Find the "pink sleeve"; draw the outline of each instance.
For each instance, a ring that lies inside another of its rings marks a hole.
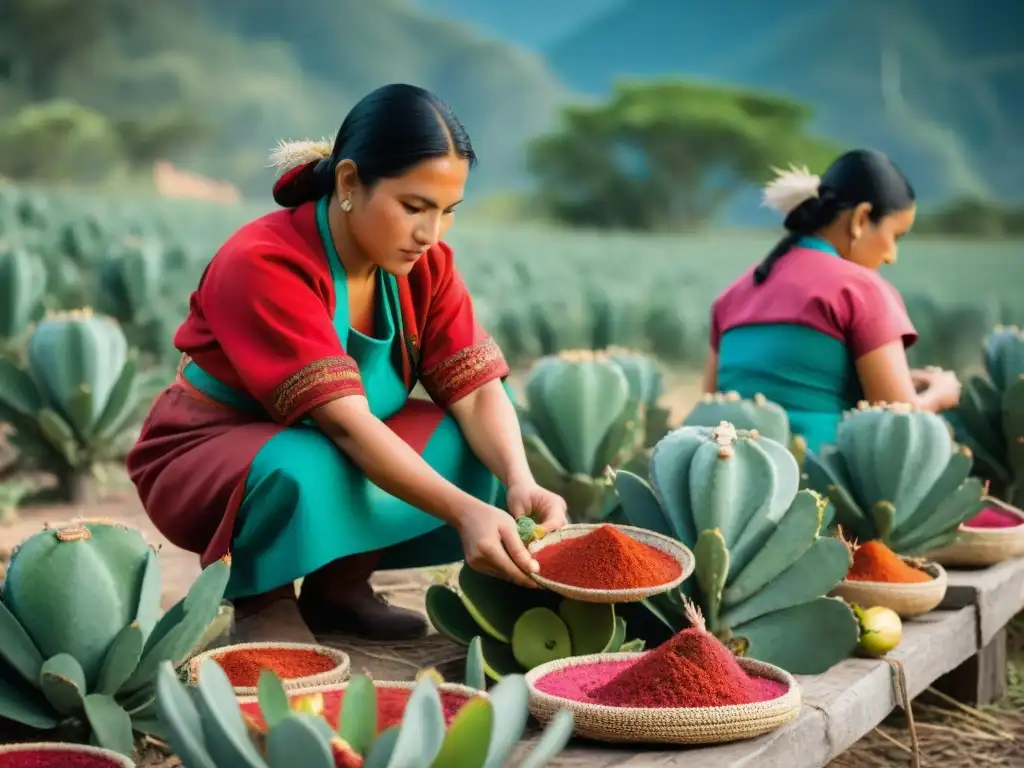
[[[915,343],[918,335],[911,322],[902,298],[893,286],[874,273],[866,273],[863,279],[852,282],[841,290],[841,300],[846,344],[855,359],[859,358],[887,344],[901,340],[906,348]]]

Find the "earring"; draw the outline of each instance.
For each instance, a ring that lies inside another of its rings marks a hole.
[[[352,202],[348,199],[344,199],[340,201],[340,205],[341,209],[345,212],[350,212],[352,209]]]

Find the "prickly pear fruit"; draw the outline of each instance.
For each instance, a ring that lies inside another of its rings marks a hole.
[[[517,530],[520,537],[523,542],[527,546],[533,542],[540,539],[544,536],[544,530],[530,517],[525,515],[518,518],[516,522]]]

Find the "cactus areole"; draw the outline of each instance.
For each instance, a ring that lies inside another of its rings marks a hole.
[[[550,694],[607,706],[685,708],[741,705],[770,700],[785,694],[788,689],[785,683],[749,675],[725,646],[707,631],[698,608],[687,602],[687,613],[693,625],[636,660],[575,666],[554,672],[536,681],[538,689]]]
[[[233,687],[256,687],[262,670],[269,669],[283,679],[290,680],[318,675],[329,672],[337,667],[338,662],[329,656],[310,649],[276,648],[243,648],[216,655],[215,660],[224,671]]]
[[[603,525],[587,534],[555,543],[537,551],[535,557],[540,566],[539,574],[545,578],[558,583],[581,588],[601,590],[618,590],[648,588],[671,583],[680,576],[682,568],[679,562],[671,556],[631,537],[611,525]]]

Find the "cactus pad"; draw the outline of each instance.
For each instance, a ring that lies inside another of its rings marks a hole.
[[[513,629],[511,645],[513,655],[517,662],[527,670],[554,660],[569,657],[573,654],[569,630],[558,614],[548,608],[536,607],[525,612],[517,619]]]

